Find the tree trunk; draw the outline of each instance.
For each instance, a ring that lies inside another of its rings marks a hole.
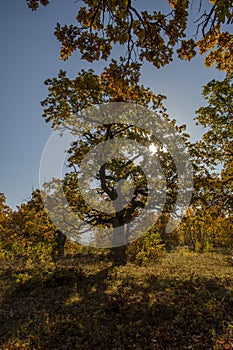
[[[126,245],[122,245],[124,246],[120,246],[112,248],[112,255],[113,253],[112,260],[113,266],[118,266],[125,265],[127,264]]]
[[[115,207],[116,212],[113,224],[114,230],[113,238],[112,243],[112,255],[113,253],[112,260],[113,266],[127,265],[126,245],[125,238],[125,234],[124,229],[122,224],[121,226],[121,221],[119,216],[118,209],[119,208]]]
[[[66,240],[67,237],[66,236],[62,231],[58,230],[57,230],[55,234],[56,234],[55,241],[55,246],[53,250],[53,255],[58,257],[59,258],[63,257],[64,253],[64,247]]]

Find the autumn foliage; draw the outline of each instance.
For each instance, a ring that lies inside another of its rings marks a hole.
[[[233,10],[232,1],[193,1],[169,0],[166,4],[167,11],[145,9],[141,10],[130,0],[84,0],[74,15],[74,24],[57,24],[54,33],[61,45],[60,58],[66,61],[77,49],[83,60],[90,62],[103,60],[108,63],[99,75],[92,69],[80,71],[75,78],[71,79],[61,69],[56,77],[45,80],[49,95],[41,102],[44,109],[43,118],[55,129],[64,130],[70,117],[80,114],[86,107],[114,102],[134,103],[149,108],[173,126],[187,146],[193,168],[194,183],[191,203],[181,224],[170,233],[166,233],[166,225],[171,215],[177,192],[177,172],[169,152],[157,152],[165,174],[167,187],[166,202],[158,220],[136,240],[116,249],[98,249],[78,244],[69,233],[65,244],[64,255],[60,253],[57,228],[50,219],[43,204],[40,190],[33,191],[30,198],[13,210],[7,205],[4,193],[0,193],[0,298],[1,304],[0,319],[0,346],[1,350],[16,349],[104,349],[169,349],[196,349],[231,350],[233,346],[233,284],[232,275],[233,223],[232,219],[233,205],[232,197],[233,126],[232,120],[233,108],[233,34],[226,29],[233,23]],[[121,217],[101,215],[84,202],[77,185],[77,169],[88,151],[103,141],[118,137],[148,143],[151,137],[146,131],[131,125],[109,123],[93,130],[84,130],[82,137],[72,144],[69,150],[68,167],[75,170],[66,173],[62,184],[66,198],[73,211],[82,219],[92,224],[106,226],[121,218],[123,225],[135,215],[132,209],[140,210],[145,206],[147,190],[146,180],[142,173],[136,174],[136,166],[121,159],[108,162],[102,167],[99,176],[101,185],[98,190],[101,196],[108,196],[112,201],[116,196],[116,184],[130,173],[135,183],[134,200]],[[184,125],[178,126],[175,120],[170,120],[163,102],[165,96],[154,92],[140,84],[142,62],[149,61],[156,69],[168,65],[174,58],[190,60],[198,53],[204,57],[204,63],[207,68],[213,66],[227,74],[222,81],[213,80],[203,87],[202,94],[207,103],[196,111],[196,122],[204,128],[203,138],[195,143],[191,142]],[[41,6],[49,6],[49,0],[26,0],[28,7],[34,11]],[[58,179],[44,185],[52,192],[51,200],[60,195],[58,188]],[[113,48],[121,46],[119,57],[112,58]],[[189,20],[194,17],[195,31],[188,30]],[[58,219],[65,221],[58,209],[56,213]],[[114,177],[118,166],[124,171]],[[76,229],[75,238],[79,238],[80,232]]]

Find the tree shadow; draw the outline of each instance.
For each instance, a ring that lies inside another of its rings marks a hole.
[[[15,338],[23,349],[78,349],[82,350],[95,349],[212,349],[213,330],[216,334],[222,335],[223,320],[231,322],[233,315],[233,292],[217,278],[198,278],[191,277],[187,280],[182,280],[178,278],[159,277],[154,274],[146,274],[142,281],[136,274],[133,278],[130,274],[124,273],[124,269],[114,268],[104,265],[97,270],[90,267],[88,272],[80,267],[58,268],[53,271],[47,271],[17,286],[13,286],[6,292],[0,316],[0,349],[16,349]]]

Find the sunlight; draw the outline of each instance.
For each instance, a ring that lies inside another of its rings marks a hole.
[[[156,153],[158,149],[158,148],[153,142],[151,145],[150,143],[149,150],[152,155]]]

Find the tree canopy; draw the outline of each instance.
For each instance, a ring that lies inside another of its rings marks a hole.
[[[207,101],[207,105],[199,108],[196,112],[196,117],[197,123],[205,127],[205,131],[201,140],[195,143],[191,151],[194,155],[195,161],[198,167],[199,179],[205,174],[201,189],[203,185],[205,189],[202,194],[203,198],[204,193],[208,193],[208,198],[209,204],[212,203],[218,204],[218,206],[232,214],[233,206],[232,200],[233,162],[233,126],[232,122],[233,106],[233,94],[232,73],[228,73],[225,79],[221,81],[213,80],[203,87],[203,98]]]
[[[101,59],[107,60],[110,56],[115,45],[119,44],[125,48],[125,58],[128,62],[132,60],[141,61],[148,61],[158,68],[170,64],[175,54],[181,59],[190,60],[196,55],[197,51],[204,56],[205,64],[208,68],[215,64],[218,69],[229,72],[233,69],[232,54],[233,35],[226,29],[233,21],[232,0],[213,0],[205,1],[199,0],[193,1],[167,0],[166,12],[161,10],[159,4],[150,6],[145,2],[142,6],[131,0],[84,0],[78,10],[75,19],[76,23],[62,25],[58,22],[54,33],[61,44],[60,58],[65,61],[77,48],[84,59],[90,62]],[[49,5],[49,0],[27,0],[27,4],[32,10],[36,10],[40,4],[45,6]],[[190,31],[190,22],[194,22]]]
[[[75,239],[82,242],[81,236],[86,233],[85,223],[91,224],[93,233],[94,241],[88,240],[89,245],[106,246],[116,246],[127,243],[147,230],[157,220],[156,211],[177,214],[181,211],[185,196],[186,186],[181,184],[181,175],[169,149],[164,148],[165,139],[170,140],[170,149],[174,148],[174,130],[177,134],[177,139],[180,143],[177,147],[182,154],[179,160],[182,164],[181,160],[184,155],[182,151],[187,142],[188,136],[185,132],[185,126],[178,127],[175,122],[170,120],[162,103],[164,96],[155,94],[147,88],[139,84],[140,70],[140,65],[135,63],[129,64],[127,70],[124,64],[120,65],[113,60],[109,68],[105,68],[102,74],[98,77],[92,70],[80,72],[75,79],[69,79],[64,71],[59,72],[58,77],[45,81],[49,91],[48,97],[41,103],[44,107],[44,117],[47,122],[51,122],[53,128],[60,130],[71,130],[76,139],[71,145],[69,153],[68,165],[72,171],[67,171],[62,184],[68,202],[74,213],[83,220],[84,224],[78,227],[69,222],[69,215],[63,215],[61,205],[61,188],[59,183],[54,182],[47,186],[48,192],[48,205],[49,209],[53,206],[54,221]],[[98,196],[100,202],[110,207],[120,194],[129,197],[130,188],[129,183],[133,184],[133,191],[132,196],[125,208],[121,209],[114,207],[114,213],[106,213],[106,206],[102,212],[97,210],[91,205],[86,203],[80,190],[80,182],[83,190],[92,175],[91,186]],[[88,161],[86,171],[81,168],[83,161],[88,153],[97,148],[101,143],[115,140],[134,141],[146,146],[146,151],[139,151],[131,144],[126,146],[125,153],[111,154],[111,146],[109,142],[108,155],[102,151]],[[86,107],[109,102],[118,102],[117,107],[121,108],[119,102],[126,102],[128,107],[126,112],[122,108],[120,123],[113,122],[114,109],[110,110],[105,123],[101,124],[98,114],[98,107],[89,113],[85,112]],[[134,221],[140,215],[148,201],[148,191],[150,191],[150,201],[147,205],[150,214],[141,226],[139,235],[138,228]],[[91,172],[96,157],[100,158],[106,155],[106,161],[101,165],[96,174]],[[152,143],[156,149],[156,154],[163,172],[157,174],[155,155],[148,149]],[[152,119],[148,117],[143,125],[144,109],[140,112],[139,105],[146,107],[152,112]],[[160,141],[146,129],[151,121],[153,127],[161,137]],[[135,111],[131,105],[132,101],[138,104],[137,110],[138,116],[132,118]],[[134,119],[142,120],[141,127],[137,126]],[[146,176],[140,167],[142,164],[147,168]],[[124,112],[131,116],[126,122],[124,118]],[[179,192],[179,208],[175,207]],[[134,160],[141,158],[139,164],[135,165]],[[105,233],[97,227],[105,229]],[[156,175],[152,168],[156,168]],[[125,230],[126,225],[130,230]]]

